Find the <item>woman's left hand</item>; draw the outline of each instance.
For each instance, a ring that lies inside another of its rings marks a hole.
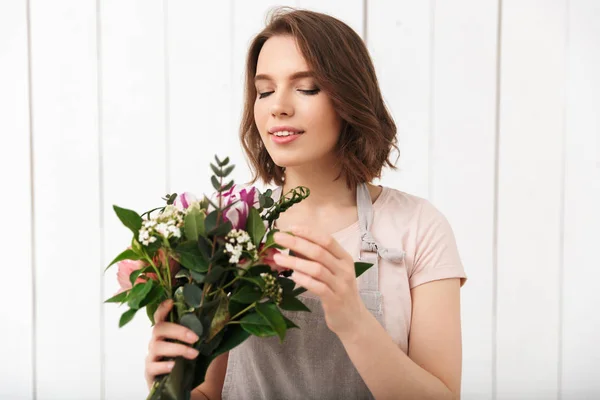
[[[294,274],[290,277],[298,285],[320,297],[324,311],[327,326],[342,339],[356,335],[368,312],[359,295],[353,257],[330,235],[326,235],[315,232],[303,227],[293,227],[288,230],[294,235],[281,232],[275,233],[274,238],[276,243],[306,258],[302,258],[283,254],[276,254],[273,259],[280,266],[292,269]]]

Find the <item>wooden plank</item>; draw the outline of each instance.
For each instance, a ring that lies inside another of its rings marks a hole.
[[[499,158],[498,216],[497,399],[533,398],[556,399],[558,395],[559,345],[559,296],[561,260],[561,212],[564,114],[565,91],[564,84],[565,64],[566,2],[562,0],[545,1],[527,0],[523,1],[507,0],[502,2],[500,135]]]
[[[161,199],[167,191],[167,173],[166,96],[164,2],[160,0],[116,1],[102,1],[100,10],[101,32],[101,82],[103,193],[102,203],[104,251],[102,261],[105,266],[131,242],[131,233],[120,223],[112,207],[116,205],[142,212],[164,204]],[[129,324],[122,329],[118,328],[119,317],[126,307],[120,308],[113,304],[106,304],[104,308],[104,352],[105,372],[104,387],[106,399],[122,399],[145,398],[148,392],[144,378],[144,364],[151,332],[150,322],[144,311],[137,314]],[[117,267],[105,273],[103,299],[108,298],[118,290],[116,277]]]
[[[430,198],[447,217],[454,230],[460,254],[469,279],[462,291],[463,371],[462,399],[492,399],[493,361],[494,251],[495,152],[496,148],[496,93],[498,10],[498,0],[462,0],[458,2],[437,2],[434,14],[434,71],[433,124]]]
[[[8,251],[4,252],[2,272],[6,280],[0,291],[0,302],[5,305],[0,312],[3,327],[0,345],[0,359],[5,360],[0,367],[0,398],[11,399],[33,399],[34,394],[33,329],[33,283],[31,183],[28,56],[28,34],[27,1],[0,2],[0,63],[2,70],[0,77],[0,133],[4,145],[0,146],[0,185],[1,189],[0,204],[1,210],[11,210],[4,213],[3,222],[9,229],[0,229],[0,241]],[[19,272],[13,279],[6,277],[15,266]],[[19,306],[7,306],[14,303]]]
[[[599,240],[598,229],[600,225],[600,131],[600,74],[600,3],[592,0],[571,0],[569,4],[567,63],[567,91],[565,147],[565,195],[563,273],[562,343],[561,398],[567,400],[600,398],[600,383],[597,372],[600,367],[600,348],[597,344],[600,328],[600,316],[595,308],[600,302],[600,293],[596,287],[600,276],[597,249]]]
[[[429,192],[429,148],[431,107],[432,17],[432,1],[418,1],[402,0],[393,2],[369,1],[367,11],[367,42],[376,70],[383,96],[397,125],[400,154],[397,171],[385,171],[381,181],[385,185],[426,198]],[[398,154],[393,153],[393,162]]]
[[[51,2],[31,2],[31,30],[33,163],[34,173],[33,192],[34,196],[36,372],[36,398],[82,399],[100,397],[101,379],[101,337],[100,320],[101,308],[99,174],[98,138],[96,2],[91,0],[74,2],[62,0]]]
[[[229,2],[199,2],[190,0],[168,3],[168,70],[169,160],[170,192],[193,192],[199,196],[203,193],[209,194],[214,190],[210,182],[211,171],[209,165],[216,153],[222,158],[231,155],[233,149],[239,148],[238,127],[234,125],[231,111],[232,95],[232,72],[233,64],[231,52],[232,36],[232,10]],[[244,175],[245,163],[237,159],[236,176]],[[246,181],[250,174],[246,171]]]

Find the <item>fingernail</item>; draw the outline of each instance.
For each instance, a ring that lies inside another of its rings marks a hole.
[[[170,370],[172,370],[174,366],[175,363],[173,362],[169,362],[167,368]]]
[[[198,351],[196,349],[190,348],[187,352],[190,357],[196,357],[198,355]]]
[[[188,340],[195,342],[198,341],[199,338],[195,333],[191,332],[187,332],[186,336]]]

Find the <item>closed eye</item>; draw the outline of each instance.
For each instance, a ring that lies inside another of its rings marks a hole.
[[[320,91],[320,89],[316,88],[317,89],[305,90],[300,90],[299,88],[299,91],[307,95],[315,95],[319,93]],[[259,93],[259,99],[262,99],[269,96],[269,95],[273,93],[273,91],[269,92],[267,92]]]

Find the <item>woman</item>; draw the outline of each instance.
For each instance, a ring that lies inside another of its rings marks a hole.
[[[273,260],[281,267],[291,268],[297,285],[309,289],[302,297],[313,313],[295,313],[292,317],[301,329],[290,330],[283,345],[275,338],[250,337],[240,346],[212,361],[204,383],[193,391],[192,399],[368,399],[456,399],[460,398],[461,368],[460,288],[466,279],[451,228],[443,215],[427,200],[390,188],[369,184],[387,165],[394,168],[389,158],[396,145],[396,127],[382,100],[372,62],[362,40],[350,27],[332,17],[310,11],[280,10],[254,40],[248,52],[245,110],[241,127],[241,141],[258,179],[276,184],[275,196],[300,185],[310,188],[312,195],[280,216],[278,229],[296,234],[277,233],[276,241],[299,256],[279,255]],[[172,304],[164,302],[158,310],[146,366],[146,377],[149,387],[156,375],[168,372],[171,363],[160,361],[163,356],[195,357],[198,352],[184,345],[165,342],[165,337],[194,343],[198,338],[184,327],[163,322]],[[375,265],[358,279],[354,275],[354,260],[370,261]]]

